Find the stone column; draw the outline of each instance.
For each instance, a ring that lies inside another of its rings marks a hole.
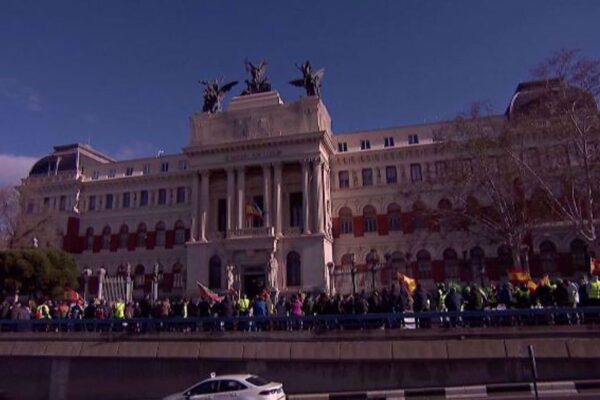
[[[263,226],[267,227],[271,226],[271,164],[262,164],[263,174],[263,184],[264,188],[263,197]]]
[[[304,234],[311,234],[310,225],[310,203],[311,203],[309,194],[309,180],[310,160],[302,160],[302,174],[303,196],[303,210]]]
[[[235,170],[231,167],[226,169],[227,175],[227,198],[226,202],[227,212],[227,218],[226,227],[227,233],[234,228],[234,224],[235,216],[234,218],[235,190]]]
[[[237,185],[237,199],[238,203],[237,222],[237,229],[244,229],[245,211],[245,166],[237,168],[237,176],[238,180]]]
[[[201,172],[201,202],[200,225],[200,241],[206,242],[207,240],[208,219],[209,211],[209,186],[210,172],[207,170]]]
[[[192,218],[191,241],[195,241],[198,237],[198,228],[199,198],[199,176],[196,174],[194,174],[192,183],[191,196],[191,208],[192,212],[191,214]],[[156,197],[157,204],[158,202],[158,193]]]
[[[324,233],[324,211],[323,194],[324,190],[323,185],[322,170],[323,172],[323,163],[320,157],[313,160],[313,176],[314,212],[315,218],[314,216],[315,222],[314,227],[316,232],[320,233]]]
[[[275,232],[276,236],[282,236],[282,163],[278,162],[274,164],[274,215]]]

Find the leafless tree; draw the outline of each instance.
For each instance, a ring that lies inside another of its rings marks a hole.
[[[438,217],[447,224],[454,224],[473,234],[485,237],[491,242],[508,245],[511,249],[514,266],[518,269],[524,267],[522,260],[527,253],[525,238],[540,221],[539,203],[530,200],[527,171],[521,166],[511,161],[510,154],[522,152],[523,142],[512,132],[512,128],[506,117],[492,114],[490,107],[483,103],[475,103],[468,112],[458,117],[450,127],[445,145],[453,157],[446,162],[447,190],[455,205],[451,208],[438,210]]]
[[[5,187],[0,187],[0,249],[12,247],[13,239],[15,235],[17,227],[17,220],[19,208],[18,193],[14,188],[7,186]]]
[[[537,82],[509,112],[514,133],[530,144],[537,143],[538,157],[529,157],[518,149],[512,149],[510,155],[515,165],[528,172],[528,179],[534,181],[544,192],[559,220],[567,224],[594,249],[600,246],[597,222],[597,215],[600,211],[600,116],[597,103],[600,93],[600,59],[589,59],[574,50],[562,50],[538,66],[533,72]]]

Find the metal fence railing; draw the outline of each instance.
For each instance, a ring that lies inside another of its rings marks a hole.
[[[297,316],[236,317],[151,318],[115,319],[68,319],[0,320],[0,332],[124,332],[133,333],[174,332],[235,331],[285,331],[308,330],[319,331],[385,329],[443,329],[479,327],[542,326],[600,324],[600,307],[575,308],[518,309],[452,312],[424,312],[416,313],[410,312],[378,314],[342,314]]]

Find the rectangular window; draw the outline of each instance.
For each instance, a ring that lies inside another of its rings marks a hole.
[[[43,201],[44,208],[47,209],[50,207],[50,199],[49,197],[45,197]]]
[[[99,171],[95,170],[97,171],[93,171],[92,176],[92,180],[98,180],[99,176]]]
[[[176,196],[176,200],[177,204],[181,204],[185,202],[186,194],[186,188],[184,187],[178,187],[177,189]]]
[[[166,205],[167,193],[166,189],[159,189],[158,194],[158,204],[161,205]]]
[[[225,232],[226,230],[227,216],[227,203],[226,199],[218,199],[217,210],[217,228],[219,232]]]
[[[411,164],[410,168],[411,172],[411,178],[412,182],[418,182],[422,181],[422,176],[421,165],[419,164]]]
[[[161,172],[168,172],[169,170],[169,163],[167,162],[162,162],[161,165]]]
[[[66,209],[66,197],[65,195],[61,195],[59,201],[59,210],[61,211],[65,211]]]
[[[436,177],[438,178],[442,178],[446,177],[446,162],[442,161],[436,161],[435,163],[435,167]]]
[[[142,190],[140,193],[140,206],[147,206],[148,204],[148,191],[146,190]]]
[[[408,140],[409,144],[417,144],[419,143],[419,139],[417,134],[412,134],[408,136]]]
[[[96,210],[96,196],[91,196],[89,197],[89,201],[88,210],[91,211]]]
[[[290,227],[302,227],[302,214],[303,210],[302,203],[302,192],[292,192],[289,197],[290,203]]]
[[[338,151],[341,152],[346,152],[348,151],[347,142],[341,142],[339,143],[338,144]]]
[[[126,192],[124,193],[123,194],[123,202],[122,207],[125,208],[130,208],[131,206],[131,194],[130,192]]]
[[[397,171],[396,166],[387,166],[386,169],[386,183],[389,184],[393,184],[397,183]]]
[[[395,146],[394,139],[393,137],[387,137],[385,138],[384,139],[384,147],[393,147]]]
[[[368,168],[362,170],[362,180],[363,186],[372,186],[373,184],[373,176],[372,169]]]
[[[178,168],[180,171],[187,170],[187,160],[183,159],[185,160],[179,160],[178,163]]]
[[[108,175],[109,178],[114,178],[116,175],[116,169],[110,169]]]
[[[114,198],[113,194],[107,194],[105,200],[105,208],[108,209],[113,209],[113,206]]]
[[[151,165],[149,164],[144,164],[143,169],[143,175],[147,175],[151,173]]]
[[[133,174],[133,169],[134,171],[133,167],[127,167],[126,170],[125,175],[128,176],[132,176]]]
[[[370,141],[368,140],[361,140],[361,150],[366,150],[370,149]]]
[[[349,172],[347,171],[340,171],[339,174],[339,187],[342,188],[349,188]]]
[[[27,207],[26,209],[28,214],[32,214],[34,210],[34,204],[33,202],[29,202],[27,203]]]

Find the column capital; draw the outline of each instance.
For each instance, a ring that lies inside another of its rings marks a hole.
[[[316,156],[318,157],[314,157],[310,160],[312,161],[314,166],[318,166],[322,164],[324,161],[321,156]]]
[[[202,169],[204,170],[199,170],[198,173],[200,176],[204,178],[204,177],[208,178],[210,175],[210,170],[208,169]]]
[[[273,163],[267,162],[260,164],[263,170],[266,170],[271,168],[272,164]]]

